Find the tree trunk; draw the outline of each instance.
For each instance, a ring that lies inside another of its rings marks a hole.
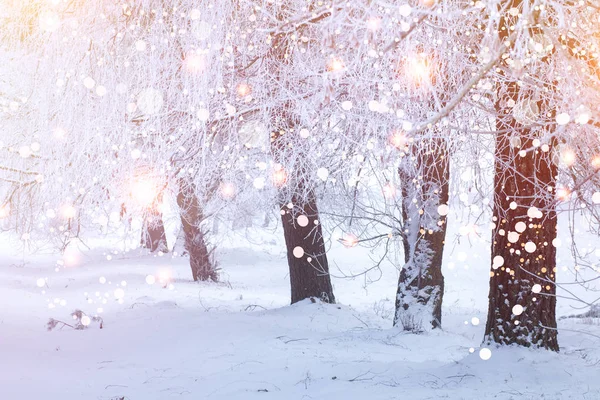
[[[449,160],[447,142],[442,138],[423,140],[413,146],[415,165],[406,165],[411,162],[407,156],[403,162],[407,163],[399,168],[402,188],[402,213],[404,226],[403,239],[405,262],[400,274],[397,292],[394,326],[401,325],[404,330],[417,332],[427,328],[441,328],[442,315],[441,310],[444,291],[444,278],[441,270],[446,231],[446,212],[439,213],[438,208],[448,203],[449,177]]]
[[[315,192],[306,180],[307,172],[303,169],[307,162],[307,155],[295,145],[294,138],[298,136],[295,130],[299,125],[299,119],[295,113],[293,100],[287,100],[274,108],[271,117],[272,122],[271,149],[274,159],[290,170],[282,170],[290,176],[280,183],[279,195],[290,276],[292,304],[307,298],[318,298],[325,302],[335,303],[329,272],[328,263]],[[278,34],[271,45],[271,68],[274,76],[282,87],[298,83],[289,81],[286,70],[292,65],[294,42],[287,34]],[[278,19],[284,20],[285,5],[279,11]]]
[[[317,298],[328,303],[336,303],[332,288],[326,251],[317,204],[316,194],[312,188],[308,187],[305,181],[306,172],[302,168],[305,155],[298,152],[294,170],[285,171],[286,177],[284,182],[280,182],[279,195],[282,221],[290,274],[291,296],[291,304],[309,298]],[[293,147],[293,129],[282,130],[272,133],[271,150],[275,159],[281,161],[286,160],[286,152]],[[277,119],[279,126],[295,126],[293,117],[287,112],[287,107],[283,106],[280,115],[281,119]]]
[[[201,223],[203,219],[202,210],[200,206],[198,198],[195,192],[195,187],[192,183],[182,177],[179,181],[179,192],[177,198],[177,202],[180,209],[180,214],[185,240],[185,249],[189,255],[192,274],[194,281],[206,281],[210,280],[214,281],[218,280],[217,272],[211,260],[211,252],[206,245],[205,234],[201,227]]]
[[[557,167],[551,159],[555,142],[543,128],[529,128],[514,119],[512,105],[525,98],[533,98],[534,94],[520,86],[514,78],[504,76],[507,80],[499,89],[497,103],[494,197],[493,221],[495,225],[491,250],[492,262],[490,278],[489,307],[484,342],[539,347],[558,351],[555,310],[556,304],[555,290],[556,250],[552,242],[557,236],[557,217],[553,194],[556,188]],[[500,38],[507,39],[506,28],[517,21],[507,13],[500,19]],[[545,151],[533,145],[535,139],[548,146]],[[520,7],[520,1],[516,0],[511,7]],[[545,105],[538,101],[540,109]]]
[[[290,274],[291,294],[291,304],[305,299],[314,297],[328,303],[336,303],[330,279],[328,263],[317,206],[316,199],[312,190],[308,196],[308,200],[304,202],[299,201],[293,197],[291,202],[292,208],[287,204],[281,206],[281,215],[284,232]]]
[[[296,158],[295,170],[287,171],[288,176],[280,186],[279,193],[282,221],[287,252],[287,256],[290,274],[291,294],[291,304],[308,298],[318,298],[327,303],[335,303],[330,277],[325,245],[321,227],[315,192],[312,188],[308,187],[305,180],[306,172],[302,169],[305,162],[303,153],[297,153]],[[279,130],[272,134],[271,150],[275,159],[281,161],[288,159],[286,152],[293,147],[293,129]],[[279,120],[279,126],[295,126],[293,117],[287,112],[287,107],[283,106],[280,116],[285,116]]]
[[[165,229],[161,214],[154,206],[145,213],[141,236],[141,247],[150,249],[151,252],[161,251],[167,253],[168,249]]]

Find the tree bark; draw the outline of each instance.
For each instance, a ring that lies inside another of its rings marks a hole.
[[[198,197],[195,192],[195,185],[184,178],[179,178],[179,192],[177,198],[185,241],[184,247],[190,258],[190,265],[194,281],[217,281],[218,277],[216,269],[211,259],[211,252],[206,244],[205,233],[201,227],[203,216]]]
[[[281,216],[284,232],[290,276],[291,292],[291,304],[309,298],[317,298],[328,303],[336,303],[329,275],[329,269],[316,200],[312,190],[308,196],[308,200],[303,202],[293,197],[290,204],[281,205]],[[291,203],[292,208],[288,207]]]
[[[288,177],[279,190],[280,207],[290,275],[291,299],[292,304],[307,298],[318,298],[327,303],[335,303],[330,276],[325,244],[323,237],[316,196],[313,188],[307,186],[305,180],[306,172],[296,165],[295,170],[287,171]],[[275,159],[281,161],[285,159],[286,149],[290,149],[289,142],[293,130],[289,128],[287,135],[283,129],[272,135],[272,141],[271,148]],[[303,162],[301,153],[299,162]],[[285,121],[292,121],[291,117]]]
[[[294,150],[294,137],[298,137],[295,131],[299,124],[298,117],[295,113],[293,100],[287,100],[278,105],[272,112],[271,117],[273,130],[271,136],[271,151],[275,160],[288,169],[283,171],[288,175],[285,182],[280,184],[279,195],[290,276],[291,300],[292,304],[307,298],[317,298],[328,303],[335,303],[330,277],[325,245],[318,213],[316,194],[307,179],[307,172],[303,169],[307,162],[307,155],[301,150]],[[275,77],[283,87],[292,84],[286,75],[286,68],[292,65],[294,42],[287,34],[278,34],[273,41],[270,67]],[[284,20],[285,5],[278,12],[278,19]],[[285,164],[293,158],[296,162]],[[275,99],[278,93],[274,93]]]
[[[145,213],[141,236],[141,246],[148,249],[152,252],[160,251],[166,253],[168,249],[165,229],[161,213],[154,207],[152,207]]]
[[[555,310],[556,306],[555,288],[556,250],[552,242],[557,236],[557,216],[553,193],[556,188],[557,167],[552,161],[552,153],[556,143],[542,128],[530,128],[514,119],[512,106],[522,99],[534,96],[526,88],[522,88],[515,79],[501,74],[507,80],[498,89],[496,130],[494,197],[493,221],[495,225],[492,236],[489,305],[484,343],[515,344],[530,347],[539,347],[559,351]],[[507,13],[501,17],[499,35],[506,41],[509,29],[502,29],[515,24],[516,19]],[[548,146],[547,151],[533,145],[535,138]],[[514,0],[509,7],[520,7],[522,0]],[[544,105],[540,100],[537,105],[542,109]]]
[[[440,215],[437,208],[441,205],[447,205],[449,194],[449,159],[447,143],[443,137],[421,141],[414,145],[412,151],[415,161],[415,165],[408,165],[410,161],[407,156],[399,169],[402,197],[402,213],[404,226],[403,239],[405,262],[400,274],[397,291],[394,326],[401,325],[404,330],[418,332],[427,327],[434,328],[441,327],[442,315],[441,309],[444,291],[444,278],[441,270],[446,232],[446,215]]]

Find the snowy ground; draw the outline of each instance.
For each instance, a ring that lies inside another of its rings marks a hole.
[[[151,400],[156,399],[456,399],[600,399],[600,339],[580,331],[600,335],[600,321],[567,319],[560,321],[560,353],[511,348],[492,349],[492,359],[484,361],[478,355],[483,333],[487,295],[487,244],[468,245],[465,241],[447,255],[444,330],[415,336],[390,327],[397,271],[386,266],[380,279],[364,288],[365,278],[348,279],[334,278],[335,293],[340,305],[313,304],[309,301],[289,306],[289,287],[285,259],[276,243],[253,245],[238,237],[221,244],[222,284],[190,283],[187,259],[146,255],[140,258],[138,251],[115,254],[99,249],[83,253],[71,252],[63,259],[51,254],[17,255],[8,236],[0,236],[0,302],[0,398],[32,400],[105,399]],[[334,248],[330,253],[334,275],[359,271],[371,263],[364,249]],[[72,324],[69,313],[78,308],[93,316],[102,308],[103,330],[93,321],[87,330],[58,329],[48,332],[44,326],[50,317]],[[146,276],[171,277],[166,289],[158,282],[148,285]],[[574,313],[569,304],[561,300],[559,310],[562,315]],[[73,266],[57,266],[57,260]]]

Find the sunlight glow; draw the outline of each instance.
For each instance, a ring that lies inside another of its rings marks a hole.
[[[74,218],[76,215],[76,209],[71,205],[66,205],[62,207],[62,214],[65,218],[70,219]]]
[[[185,68],[189,73],[196,74],[202,72],[206,69],[206,61],[204,56],[193,52],[189,52],[184,59],[184,64]]]
[[[344,234],[340,241],[345,247],[349,248],[357,246],[358,242],[358,239],[354,234],[350,233],[346,233],[348,234]]]
[[[431,78],[431,73],[430,60],[426,56],[418,55],[413,57],[409,57],[406,61],[405,70],[406,75],[410,78],[415,85],[420,86],[424,84],[429,83]]]
[[[161,286],[166,287],[171,283],[173,279],[171,270],[167,268],[164,268],[159,270],[157,275],[158,281],[159,282]]]
[[[276,187],[280,187],[284,186],[287,181],[287,173],[280,164],[276,164],[278,165],[275,165],[273,174],[272,178],[273,182]]]
[[[236,190],[235,185],[229,182],[222,182],[220,186],[220,192],[222,197],[226,199],[231,199],[235,196],[236,192]]]
[[[81,253],[77,250],[73,248],[68,248],[63,255],[62,259],[63,261],[63,265],[66,267],[74,267],[78,265],[80,263],[81,259]]]
[[[244,97],[249,95],[251,92],[252,91],[251,86],[245,83],[240,83],[237,87],[237,93],[240,97]]]
[[[132,193],[133,197],[140,206],[146,207],[150,206],[155,200],[158,194],[158,191],[155,183],[149,180],[144,179],[138,181],[134,183],[132,189]]]
[[[556,198],[561,201],[568,201],[572,193],[571,192],[568,188],[560,188],[556,190]]]
[[[341,59],[337,58],[332,58],[327,64],[327,71],[330,72],[339,72],[345,69],[345,67],[344,63]]]
[[[367,21],[367,29],[372,30],[370,31],[375,31],[381,28],[381,19],[377,18],[369,18]]]
[[[561,152],[560,156],[561,160],[567,167],[571,167],[575,163],[576,159],[576,155],[574,151],[570,148],[566,148]]]
[[[405,133],[401,131],[396,131],[390,136],[389,140],[390,144],[399,149],[403,150],[406,146],[407,142],[407,138]]]
[[[59,16],[55,12],[49,11],[41,14],[39,18],[39,24],[41,29],[47,32],[52,32],[56,31],[59,27],[61,22]]]
[[[591,161],[591,165],[593,168],[598,169],[600,168],[600,156],[594,156]]]

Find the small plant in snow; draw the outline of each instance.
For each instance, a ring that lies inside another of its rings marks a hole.
[[[64,322],[53,318],[50,318],[47,324],[47,330],[51,331],[58,327],[62,328],[66,326],[76,330],[82,330],[87,328],[93,323],[98,323],[99,328],[103,330],[103,319],[98,316],[94,316],[90,317],[81,310],[78,309],[71,313],[71,317],[73,318],[74,322],[70,324]]]
[[[563,317],[559,319],[571,318],[592,319],[596,318],[600,318],[600,304],[592,304],[587,312],[581,314],[571,315]]]
[[[417,317],[413,314],[409,313],[404,313],[400,315],[399,320],[402,326],[404,331],[408,331],[412,333],[420,333],[424,332],[423,326],[422,319]]]
[[[373,305],[373,310],[375,314],[385,320],[389,320],[393,318],[394,312],[394,306],[391,302],[389,298],[385,298],[375,302]]]
[[[600,318],[600,304],[595,304],[593,305],[592,305],[589,311],[584,314],[583,313],[583,317],[592,318]]]

